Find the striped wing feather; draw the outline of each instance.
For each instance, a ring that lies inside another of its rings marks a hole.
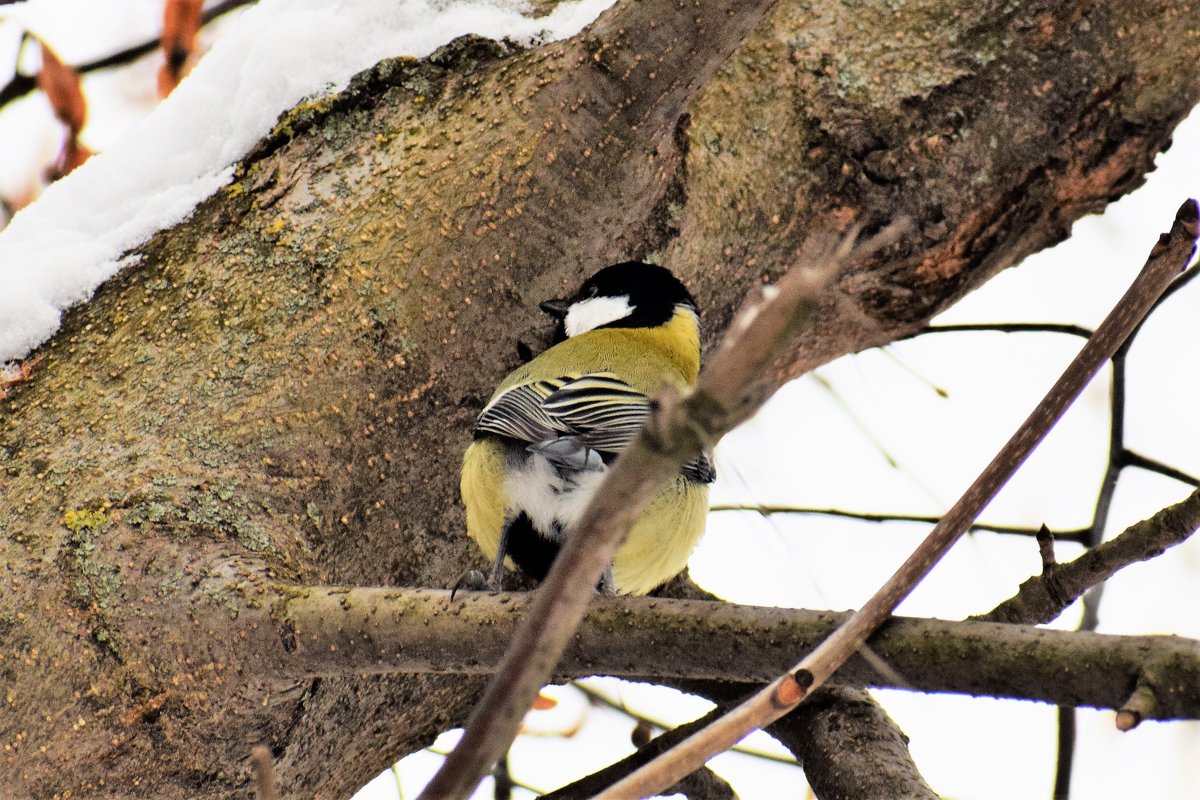
[[[533,382],[512,387],[494,398],[482,412],[475,426],[475,435],[493,434],[533,444],[567,436],[578,437],[582,445],[606,454],[616,455],[629,445],[650,413],[651,400],[611,372],[600,372]],[[716,477],[710,461],[703,453],[684,466],[683,474],[701,483],[709,483]]]

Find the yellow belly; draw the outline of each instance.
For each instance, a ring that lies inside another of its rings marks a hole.
[[[617,591],[623,594],[645,594],[683,570],[692,551],[703,534],[707,511],[707,486],[690,481],[679,475],[658,493],[616,554],[613,565],[613,576]],[[515,513],[503,488],[504,448],[497,440],[482,439],[473,443],[465,453],[461,490],[466,509],[468,534],[475,540],[489,560],[494,560],[504,526]]]

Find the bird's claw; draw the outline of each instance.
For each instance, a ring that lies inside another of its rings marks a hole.
[[[607,597],[615,597],[617,594],[612,568],[610,565],[603,573],[598,585],[597,590],[600,595]]]
[[[475,569],[470,569],[461,575],[454,584],[451,589],[450,601],[453,601],[456,593],[460,590],[471,591],[484,591],[493,589],[482,571]]]

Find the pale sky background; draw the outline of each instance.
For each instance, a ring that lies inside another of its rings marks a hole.
[[[423,54],[466,30],[493,35],[571,35],[609,4],[592,0],[569,5],[552,20],[532,24],[517,13],[517,4],[370,0],[345,6],[308,0],[270,0],[207,29],[203,43],[220,42],[165,105],[154,105],[155,57],[84,80],[91,111],[83,141],[105,154],[55,186],[0,236],[0,361],[20,356],[56,328],[58,314],[119,268],[121,251],[159,227],[170,224],[226,180],[228,166],[298,99],[331,88],[384,55]],[[1072,336],[982,333],[930,336],[839,360],[810,377],[785,387],[764,411],[721,443],[713,504],[778,503],[877,512],[936,514],[947,508],[1036,402],[1080,344]],[[1200,114],[1191,115],[1143,189],[1076,225],[1072,239],[1009,270],[945,314],[939,321],[1053,321],[1096,325],[1127,286],[1184,197],[1200,195]],[[914,547],[928,526],[863,524],[822,518],[717,511],[690,566],[696,582],[733,601],[766,605],[843,609],[857,607]],[[1055,745],[1053,708],[1036,704],[888,691],[877,694],[910,737],[914,758],[936,792],[955,798],[1049,797]],[[1199,282],[1175,296],[1148,324],[1131,356],[1127,443],[1139,452],[1200,475],[1200,369],[1200,286]],[[1107,435],[1107,376],[1096,381],[984,517],[1003,524],[1072,528],[1088,523],[1103,465]],[[1073,787],[1075,798],[1193,798],[1200,783],[1200,723],[1146,723],[1130,734],[1116,733],[1110,712],[1083,711]],[[512,756],[515,778],[548,789],[628,753],[631,721],[569,688],[556,689],[557,708],[532,714]],[[48,40],[69,61],[84,60],[155,34],[161,15],[161,0],[120,0],[82,5],[75,0],[38,0],[0,8],[0,83],[23,24]],[[952,619],[988,610],[1038,568],[1037,547],[1028,539],[979,533],[959,543],[900,611]],[[1111,580],[1101,613],[1102,632],[1174,633],[1200,639],[1200,542],[1193,541]],[[0,110],[0,194],[13,197],[57,151],[62,135],[43,98],[36,94]],[[1110,535],[1188,494],[1186,485],[1129,469],[1121,479],[1111,516]],[[797,768],[730,753],[713,762],[746,798],[798,796],[804,780]],[[640,712],[673,725],[702,713],[708,704],[665,689],[603,679],[588,684]],[[422,751],[364,787],[359,800],[413,797],[440,760]],[[1072,608],[1055,625],[1073,628],[1079,613]],[[1070,559],[1079,548],[1060,546],[1060,559]],[[455,734],[446,734],[434,749],[449,748]],[[761,733],[751,744],[773,747]]]

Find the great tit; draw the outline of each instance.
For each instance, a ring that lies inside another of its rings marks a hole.
[[[651,410],[651,398],[666,385],[682,392],[696,383],[700,364],[698,309],[686,288],[664,267],[637,262],[626,262],[604,268],[585,282],[572,298],[543,302],[540,307],[557,320],[555,344],[505,377],[474,424],[474,440],[465,453],[461,484],[469,534],[493,563],[488,587],[499,590],[506,561],[539,581],[544,579],[563,542],[569,537],[610,464],[633,439]],[[601,586],[625,594],[643,595],[681,571],[705,529],[708,484],[716,477],[710,456],[701,453],[658,493],[617,552]]]

